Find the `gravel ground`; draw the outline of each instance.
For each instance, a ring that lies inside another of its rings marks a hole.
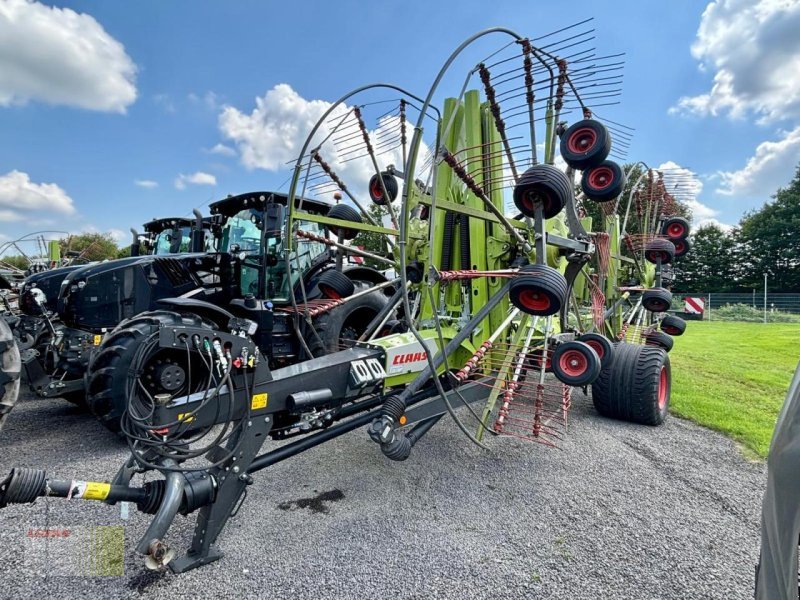
[[[132,549],[149,521],[133,510],[125,527],[125,576],[100,578],[47,576],[35,571],[36,552],[23,552],[29,527],[121,524],[118,506],[54,499],[0,511],[0,597],[280,597],[360,598],[369,597],[482,598],[727,598],[752,598],[753,572],[758,552],[760,501],[766,478],[766,465],[745,460],[733,443],[724,437],[674,417],[660,429],[634,426],[602,419],[595,414],[588,398],[575,394],[568,437],[557,450],[511,438],[491,439],[492,453],[472,446],[449,420],[445,420],[417,445],[408,462],[397,464],[385,459],[363,431],[352,433],[258,474],[238,515],[230,520],[218,543],[226,555],[221,561],[179,576],[146,571]],[[82,412],[61,400],[21,399],[0,437],[0,477],[13,466],[47,467],[52,477],[109,479],[127,454],[123,443]],[[168,537],[176,548],[187,547],[194,522],[179,516]]]

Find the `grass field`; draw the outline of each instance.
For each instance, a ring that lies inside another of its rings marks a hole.
[[[761,457],[767,455],[773,429],[794,371],[800,358],[800,324],[773,324],[689,321],[685,335],[675,339],[674,348],[670,354],[673,370],[673,384],[671,402],[672,412],[730,436]]]

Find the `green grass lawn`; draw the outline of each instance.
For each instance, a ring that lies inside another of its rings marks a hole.
[[[674,348],[670,354],[673,369],[671,404],[672,412],[730,436],[761,457],[767,455],[775,422],[800,356],[800,324],[773,324],[688,321],[685,335],[675,338]]]

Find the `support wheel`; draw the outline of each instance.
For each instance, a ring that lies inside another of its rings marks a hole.
[[[663,332],[673,337],[682,335],[686,329],[686,321],[678,316],[676,315],[667,315],[661,320],[660,327]]]
[[[0,429],[1,431],[10,412],[16,403],[19,395],[21,363],[19,351],[17,347],[11,330],[4,319],[0,319],[0,360],[2,364],[2,372],[0,372]]]
[[[610,153],[612,142],[611,137],[606,127],[601,123],[592,119],[585,119],[575,123],[567,129],[561,137],[560,146],[560,154],[567,164],[574,169],[583,170],[596,166],[605,160]]]
[[[541,204],[545,219],[555,217],[572,198],[572,184],[565,174],[559,169],[551,165],[540,164],[533,166],[526,170],[515,185],[513,193],[513,199],[516,206],[525,217],[534,217],[536,205]]]
[[[372,176],[369,182],[369,196],[373,203],[383,206],[388,203],[384,195],[384,187],[389,197],[389,202],[393,202],[397,198],[398,190],[398,183],[394,176],[387,172],[381,172],[380,177],[376,174]],[[381,184],[381,178],[383,182],[383,187]]]
[[[610,340],[601,334],[595,333],[587,333],[578,337],[577,341],[585,343],[593,349],[600,359],[602,369],[606,369],[610,368],[614,361],[614,357],[613,346]]]
[[[681,239],[677,240],[674,240],[673,243],[675,247],[675,258],[680,258],[687,254],[691,250],[691,245],[688,239]]]
[[[342,299],[351,296],[354,292],[355,288],[353,282],[344,274],[334,269],[330,269],[322,273],[317,284],[319,290],[323,296],[332,299]]]
[[[658,263],[659,261],[663,264],[670,264],[675,255],[675,246],[672,241],[660,238],[656,238],[647,243],[645,250],[645,258],[652,263]]]
[[[661,348],[669,353],[673,346],[674,342],[673,338],[669,335],[661,331],[654,331],[645,335],[645,345],[657,347]]]
[[[625,184],[625,176],[620,166],[616,163],[610,160],[606,160],[598,165],[584,171],[581,180],[581,189],[588,199],[598,202],[607,202],[613,200],[623,191]]]
[[[521,267],[517,276],[511,280],[509,294],[511,302],[520,310],[530,315],[545,316],[557,314],[566,302],[568,294],[568,284],[563,275],[557,270],[545,265],[534,264]]]
[[[678,216],[667,218],[662,225],[661,234],[672,240],[676,240],[688,237],[690,230],[690,226],[688,220],[682,217]]]
[[[356,223],[362,223],[362,218],[358,211],[349,205],[343,204],[339,204],[332,207],[328,212],[327,216],[334,219]],[[344,239],[349,240],[355,238],[359,230],[344,228],[334,225],[327,225],[327,227],[335,236],[340,236]]]
[[[661,313],[666,312],[671,307],[672,295],[670,291],[663,288],[655,287],[643,291],[642,304],[646,310],[656,313]]]
[[[601,361],[597,354],[588,344],[578,341],[572,341],[559,344],[552,355],[552,370],[557,379],[567,385],[579,387],[588,385],[595,381],[601,372]]]
[[[611,369],[603,370],[592,386],[592,397],[595,408],[601,415],[615,419],[653,426],[662,424],[667,417],[671,390],[671,371],[670,362],[667,352],[660,348],[622,343],[615,346],[615,362]]]

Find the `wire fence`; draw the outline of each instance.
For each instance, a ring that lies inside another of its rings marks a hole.
[[[750,293],[720,293],[710,292],[678,294],[673,295],[672,310],[685,318],[694,319],[728,321],[800,323],[800,293],[765,292],[756,290]],[[702,309],[697,311],[698,306]]]

